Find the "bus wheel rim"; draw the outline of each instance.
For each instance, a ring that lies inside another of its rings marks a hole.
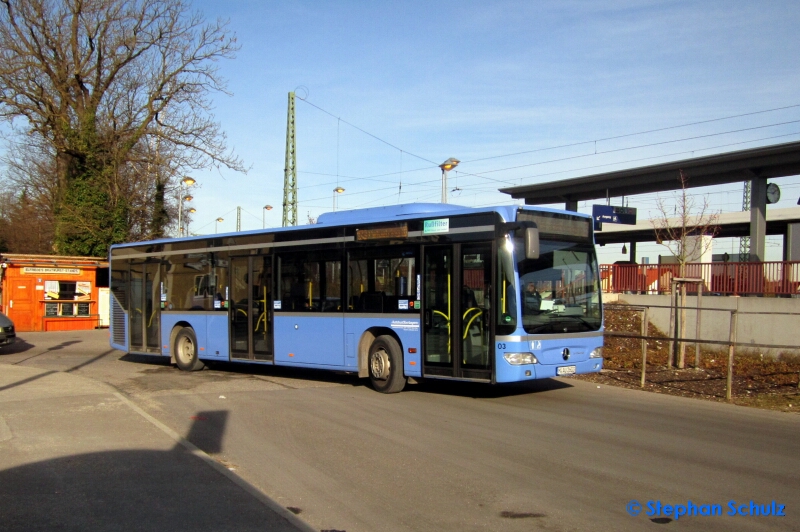
[[[189,338],[183,338],[179,344],[178,355],[183,362],[187,362],[191,360],[193,356],[194,352],[193,345]]]
[[[373,378],[381,380],[387,380],[390,370],[390,363],[388,354],[385,350],[381,349],[373,353],[371,357],[370,366],[371,373]]]

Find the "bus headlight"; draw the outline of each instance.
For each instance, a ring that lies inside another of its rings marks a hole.
[[[596,347],[591,353],[589,357],[590,358],[603,358],[603,347]]]
[[[512,365],[518,365],[535,364],[539,363],[533,353],[526,352],[524,353],[504,353],[504,357],[507,362]]]

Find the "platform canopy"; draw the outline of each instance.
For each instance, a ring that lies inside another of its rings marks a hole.
[[[800,175],[800,141],[675,161],[654,165],[604,173],[558,181],[499,189],[515,199],[524,199],[526,204],[533,205],[564,203],[566,209],[576,211],[578,202],[675,190],[680,189],[679,172],[683,171],[688,178],[687,187],[692,188],[751,181],[751,202],[749,215],[749,234],[751,241],[751,259],[757,261],[764,261],[765,237],[767,231],[766,208],[767,179]],[[636,207],[634,200],[630,205]]]
[[[678,179],[680,169],[688,176],[688,187],[703,187],[751,180],[755,178],[775,178],[800,174],[800,141],[702,157],[686,159],[655,165],[615,171],[558,181],[499,189],[515,199],[524,199],[526,204],[538,205],[564,202],[570,208],[569,204],[577,202],[674,190],[680,187]]]

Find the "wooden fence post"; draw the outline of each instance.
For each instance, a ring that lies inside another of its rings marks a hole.
[[[694,366],[697,370],[700,366],[700,346],[701,324],[702,295],[703,291],[703,286],[701,282],[698,286],[697,305],[696,315],[695,354],[695,362]]]
[[[732,385],[734,354],[734,349],[736,338],[737,311],[732,309],[731,314],[729,340],[729,347],[728,366],[726,390],[726,398],[728,402],[732,402]]]
[[[646,368],[647,358],[647,340],[644,338],[642,338],[642,360],[641,383],[640,387],[644,389],[645,383]],[[648,335],[648,314],[647,307],[643,307],[642,326],[641,325],[642,332],[642,336],[644,337]]]
[[[675,282],[671,280],[670,303],[670,316],[669,331],[668,335],[670,339],[668,346],[668,367],[672,368],[674,364],[674,348],[676,344],[674,339],[676,335],[676,331],[675,322],[677,311],[675,307],[676,303],[675,296]]]

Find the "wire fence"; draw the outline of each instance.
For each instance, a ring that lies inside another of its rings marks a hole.
[[[726,400],[730,402],[732,397],[734,358],[737,343],[736,334],[738,317],[744,315],[765,315],[800,316],[800,313],[786,312],[749,312],[723,308],[682,307],[677,305],[649,305],[605,304],[604,308],[621,312],[633,312],[641,315],[641,328],[639,332],[631,331],[607,331],[603,334],[607,337],[637,339],[641,340],[641,366],[640,387],[644,388],[646,380],[648,349],[648,340],[669,341],[667,366],[672,368],[676,361],[680,360],[679,367],[683,367],[683,356],[678,356],[688,344],[694,344],[695,348],[694,368],[700,368],[700,345],[727,346]],[[729,314],[729,331],[727,340],[704,340],[700,338],[700,312],[724,312]],[[648,316],[649,310],[656,308],[669,309],[671,313],[670,320],[670,329],[668,337],[648,335],[650,323]],[[686,338],[679,325],[678,315],[680,310],[689,310],[696,311],[698,317],[695,338]],[[760,348],[797,350],[800,346],[794,345],[745,343],[746,348]],[[798,379],[798,389],[800,389],[800,373]]]

